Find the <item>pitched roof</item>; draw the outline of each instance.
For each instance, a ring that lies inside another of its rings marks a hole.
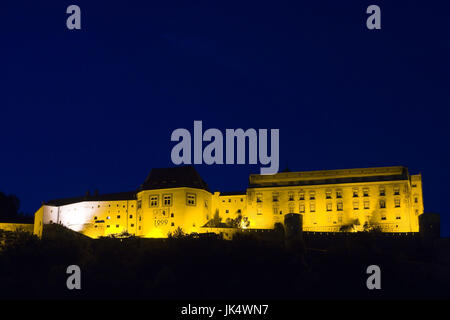
[[[117,201],[132,200],[136,199],[136,194],[135,190],[130,192],[126,192],[106,194],[96,195],[88,195],[79,197],[59,199],[52,200],[45,202],[46,205],[55,206],[61,206],[80,202],[87,201]]]
[[[187,187],[201,189],[205,190],[210,192],[208,186],[196,170],[192,165],[182,166],[167,168],[153,168],[145,181],[141,187],[141,190],[166,189],[168,188]]]

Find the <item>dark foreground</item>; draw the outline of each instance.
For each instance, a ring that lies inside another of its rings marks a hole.
[[[5,243],[0,254],[0,299],[216,299],[284,299],[450,299],[450,254],[447,239],[425,241],[420,238],[388,238],[373,234],[364,234],[359,236],[333,238],[307,236],[301,245],[286,245],[282,235],[276,234],[262,236],[243,235],[232,241],[225,241],[213,238],[178,238],[161,240],[132,238],[122,239],[89,239],[57,226],[48,226],[41,241],[26,234],[20,234]],[[81,290],[68,290],[66,286],[67,275],[66,270],[69,265],[78,265],[81,270]],[[369,265],[378,265],[381,270],[381,290],[368,290],[365,283],[369,276],[365,271]]]

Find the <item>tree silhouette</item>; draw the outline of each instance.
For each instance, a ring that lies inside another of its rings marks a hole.
[[[15,218],[19,215],[20,201],[15,195],[7,195],[2,192],[0,192],[0,219],[3,220],[10,220]]]

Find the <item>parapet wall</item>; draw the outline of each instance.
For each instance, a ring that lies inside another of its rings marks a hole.
[[[20,231],[28,232],[32,234],[33,234],[34,230],[34,224],[13,223],[0,223],[0,230],[13,232]]]

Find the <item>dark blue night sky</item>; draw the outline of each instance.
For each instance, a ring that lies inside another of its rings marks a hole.
[[[17,195],[22,200],[22,210],[32,215],[45,200],[82,195],[88,190],[104,193],[135,190],[143,181],[152,168],[172,166],[170,153],[174,143],[170,141],[171,132],[177,128],[193,129],[193,120],[202,120],[204,128],[280,128],[280,170],[287,166],[294,171],[396,165],[408,165],[410,172],[423,174],[425,211],[440,212],[444,235],[450,235],[450,219],[448,215],[450,188],[450,129],[447,109],[450,105],[450,29],[448,20],[449,4],[442,1],[238,1],[43,1],[1,0],[0,5],[1,72],[0,85],[1,134],[0,191]],[[249,173],[259,173],[260,165],[226,166],[201,166],[196,167],[213,190],[227,191],[245,189]],[[66,29],[66,8],[72,4],[80,5],[82,12],[82,31]],[[382,29],[371,31],[366,28],[366,8],[372,4],[380,5],[382,14]]]

